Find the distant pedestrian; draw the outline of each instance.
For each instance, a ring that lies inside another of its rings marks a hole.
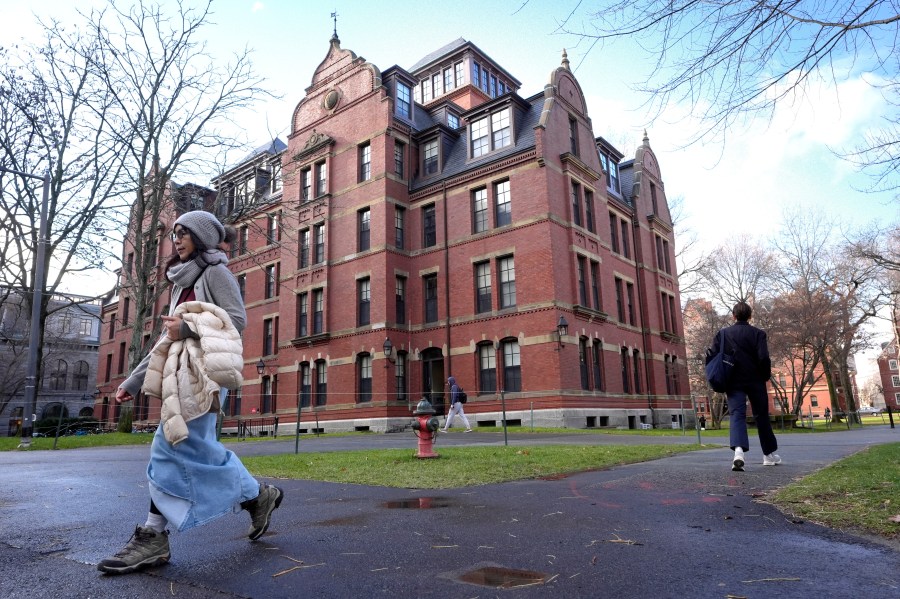
[[[769,418],[769,400],[766,384],[771,376],[771,364],[765,331],[748,324],[753,311],[745,301],[740,301],[733,306],[732,315],[735,321],[732,326],[722,329],[716,334],[712,347],[707,350],[706,362],[719,353],[721,345],[725,343],[725,352],[734,352],[734,367],[725,390],[730,417],[730,445],[734,453],[731,470],[743,471],[745,452],[750,451],[746,420],[746,405],[749,400],[756,423],[759,439],[764,456],[763,465],[773,466],[781,463],[781,458],[776,454],[777,442]]]
[[[825,407],[824,417],[826,422],[830,422],[831,418],[831,411],[829,407]]]
[[[701,415],[699,419],[701,430],[706,430],[706,419],[705,415]]]
[[[452,375],[448,379],[448,383],[450,391],[450,402],[451,406],[447,418],[445,425],[441,432],[447,432],[451,426],[454,417],[457,413],[461,417],[465,425],[465,432],[472,432],[470,424],[464,412],[463,403],[459,401],[460,387],[456,384],[456,380]]]
[[[142,391],[162,399],[161,423],[153,438],[147,471],[150,506],[145,525],[138,525],[126,546],[112,557],[101,561],[97,569],[108,574],[125,574],[169,562],[170,553],[167,524],[182,532],[240,508],[249,511],[252,523],[247,536],[256,541],[268,528],[272,513],[280,504],[284,494],[279,488],[257,482],[234,454],[216,440],[216,425],[219,408],[219,392],[222,387],[240,388],[243,357],[240,336],[246,321],[245,307],[235,277],[227,267],[227,259],[220,247],[226,234],[223,226],[210,212],[190,211],[177,218],[172,235],[177,255],[170,260],[165,274],[172,285],[169,315],[162,317],[164,334],[116,392],[116,402],[130,401]]]

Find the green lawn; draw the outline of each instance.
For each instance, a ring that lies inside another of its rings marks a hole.
[[[851,529],[900,541],[900,443],[893,443],[869,448],[806,477],[775,493],[770,499],[773,503],[791,514],[838,529]]]

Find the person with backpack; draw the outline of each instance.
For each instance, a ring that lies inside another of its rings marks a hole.
[[[457,413],[461,417],[466,427],[464,432],[472,432],[470,424],[464,412],[463,406],[465,394],[462,389],[458,386],[454,377],[450,376],[448,379],[448,384],[450,388],[450,402],[451,406],[447,418],[445,425],[440,432],[448,432],[454,417]]]
[[[772,374],[766,332],[749,324],[753,309],[744,301],[739,301],[733,306],[732,315],[735,321],[732,326],[721,329],[715,336],[712,347],[706,351],[706,364],[719,354],[724,342],[726,351],[733,354],[733,366],[725,386],[725,390],[730,418],[730,446],[734,452],[732,471],[743,471],[745,452],[750,451],[746,419],[746,406],[748,399],[756,422],[761,448],[764,455],[763,466],[780,465],[781,459],[775,452],[778,446],[769,418],[769,400],[766,384]]]

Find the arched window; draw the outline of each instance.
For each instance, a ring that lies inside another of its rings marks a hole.
[[[316,405],[318,406],[325,405],[327,400],[327,368],[325,359],[320,359],[315,362],[316,397]]]
[[[496,353],[494,345],[490,342],[482,343],[477,346],[477,351],[479,367],[479,387],[477,391],[478,394],[492,394],[496,392],[496,383],[497,379],[496,364]]]
[[[507,392],[517,392],[521,391],[521,377],[520,348],[516,339],[509,339],[501,342],[503,364],[503,390]]]
[[[58,360],[51,374],[50,387],[51,390],[64,390],[66,387],[67,371],[68,367],[66,362],[62,360]]]
[[[89,371],[89,364],[85,361],[78,361],[75,365],[73,376],[73,390],[83,390],[87,390]]]
[[[300,407],[310,407],[312,387],[312,374],[309,362],[304,362],[299,365],[300,381],[300,395],[299,393]]]
[[[372,402],[372,359],[370,353],[359,353],[357,359],[357,376],[358,386],[357,403]]]

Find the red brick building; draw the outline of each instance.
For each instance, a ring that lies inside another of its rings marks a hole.
[[[594,133],[582,91],[564,56],[542,91],[523,97],[519,81],[475,45],[461,38],[425,57],[407,70],[395,65],[383,71],[341,47],[336,35],[294,112],[286,149],[278,139],[212,182],[218,193],[217,214],[240,231],[229,262],[244,291],[249,324],[244,332],[245,384],[230,406],[226,429],[239,418],[278,415],[283,432],[293,431],[299,402],[303,430],[393,430],[410,423],[410,409],[425,395],[443,413],[447,376],[453,375],[468,393],[467,413],[474,424],[501,424],[504,404],[508,422],[572,427],[666,425],[690,411],[673,233],[660,168],[646,135],[631,160]]]
[[[889,407],[894,411],[900,410],[900,365],[900,358],[897,351],[898,345],[895,338],[893,342],[882,344],[882,351],[877,359],[877,363],[879,371],[880,381],[883,393],[885,403],[885,407]]]

